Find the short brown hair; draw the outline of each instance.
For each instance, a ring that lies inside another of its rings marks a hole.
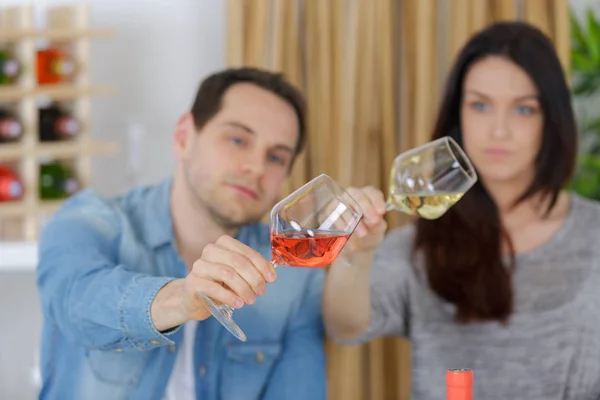
[[[196,128],[201,130],[206,123],[218,113],[222,105],[222,98],[229,87],[238,83],[251,83],[275,94],[287,102],[294,108],[298,121],[298,131],[299,135],[296,149],[296,155],[301,152],[305,143],[306,115],[306,105],[304,96],[299,89],[286,80],[283,74],[251,67],[243,67],[241,68],[230,68],[213,74],[204,79],[201,83],[190,111],[194,119]]]

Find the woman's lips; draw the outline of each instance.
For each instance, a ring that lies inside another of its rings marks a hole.
[[[490,149],[486,149],[484,152],[487,156],[493,159],[501,159],[505,158],[509,156],[511,152],[509,150],[496,148],[492,148]]]

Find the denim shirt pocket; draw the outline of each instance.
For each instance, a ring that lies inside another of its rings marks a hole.
[[[128,387],[136,385],[138,383],[144,368],[148,360],[149,352],[125,351],[120,352],[113,350],[94,350],[87,350],[86,357],[91,373],[96,380],[111,385]]]
[[[261,394],[264,389],[271,372],[276,362],[281,355],[284,346],[279,342],[242,342],[229,344],[226,349],[226,357],[223,367],[221,377],[223,384],[221,387],[221,395],[222,399],[243,400],[259,399]]]

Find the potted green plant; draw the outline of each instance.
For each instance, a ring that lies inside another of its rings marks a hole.
[[[576,172],[570,188],[583,196],[600,200],[600,20],[589,7],[581,20],[571,11],[571,65],[572,93],[578,121],[580,138],[580,147]]]

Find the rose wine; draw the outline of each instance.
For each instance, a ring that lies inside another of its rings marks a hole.
[[[312,268],[323,268],[331,265],[339,254],[346,243],[350,235],[344,232],[334,231],[303,230],[301,231],[287,231],[275,233],[271,232],[272,254],[272,259],[277,266],[303,267]]]
[[[391,196],[387,203],[399,208],[404,212],[411,215],[418,215],[426,219],[436,219],[440,217],[451,207],[463,197],[464,193],[453,192],[438,192],[436,193],[396,193]]]

